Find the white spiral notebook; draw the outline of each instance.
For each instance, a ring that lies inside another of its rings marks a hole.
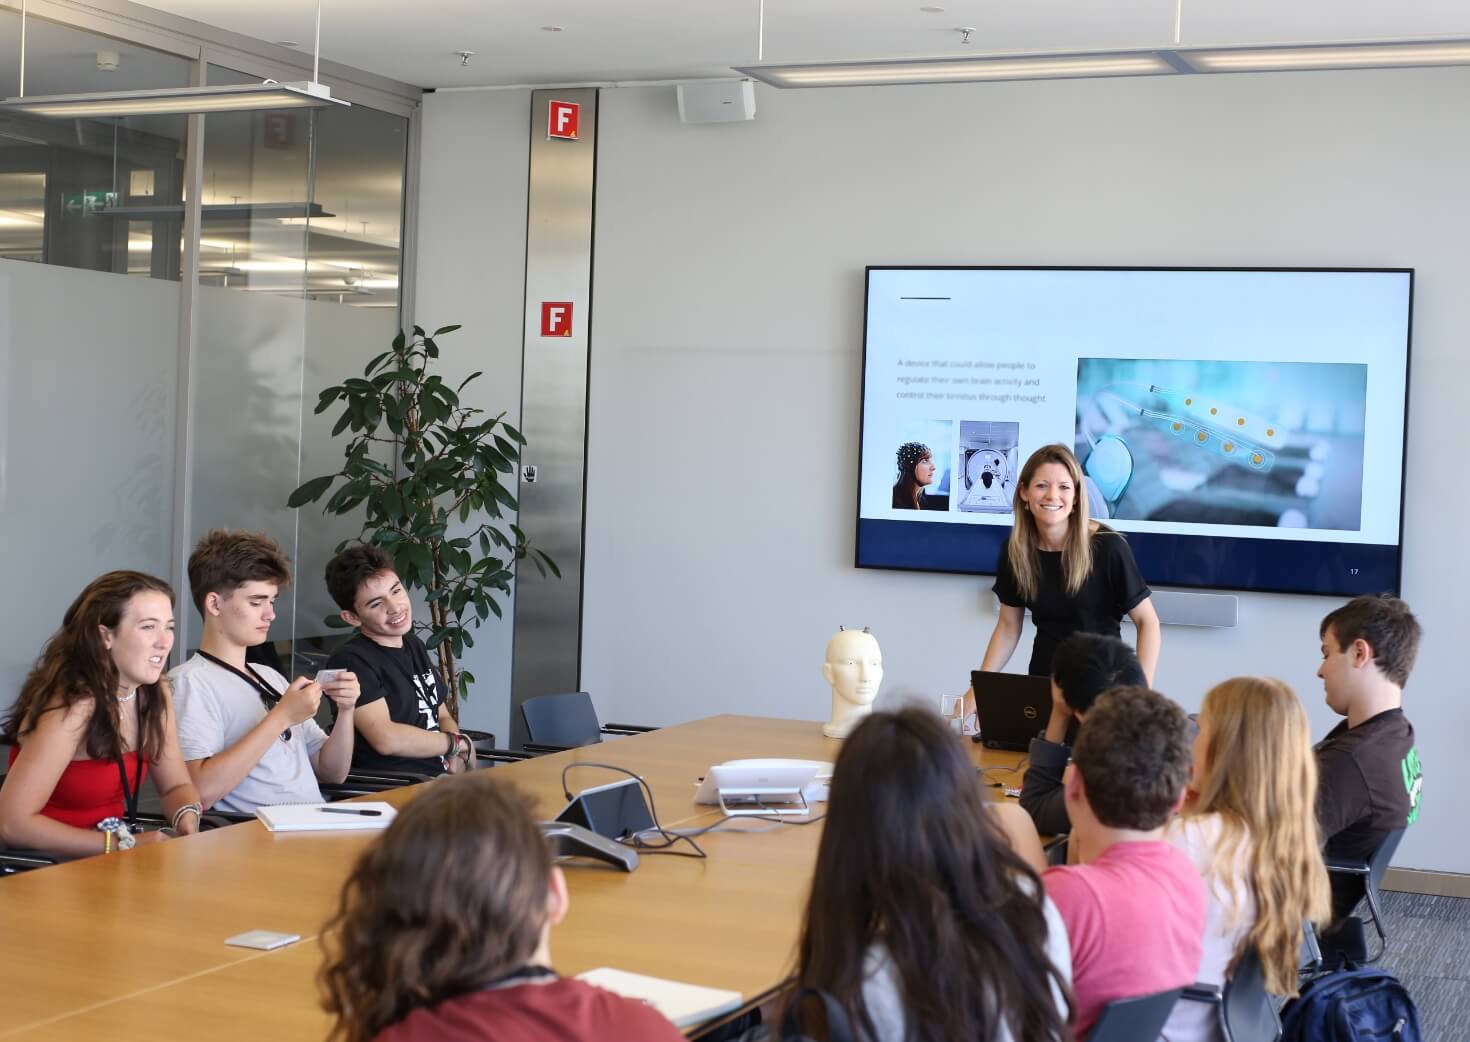
[[[742,1001],[741,993],[690,984],[608,968],[598,968],[578,975],[578,979],[627,998],[641,1000],[652,1006],[677,1027],[685,1028],[738,1009]]]
[[[269,831],[276,832],[318,831],[352,831],[379,830],[387,828],[396,815],[395,807],[385,802],[352,802],[346,803],[291,804],[258,807],[255,813]]]

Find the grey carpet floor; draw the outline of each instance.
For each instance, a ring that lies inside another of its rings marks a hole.
[[[1470,899],[1384,891],[1381,895],[1389,941],[1387,950],[1378,964],[1393,972],[1408,990],[1418,1008],[1425,1042],[1470,1042]],[[1370,928],[1370,946],[1378,943]],[[1366,904],[1359,911],[1366,914]]]

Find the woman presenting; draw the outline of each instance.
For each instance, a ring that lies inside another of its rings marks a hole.
[[[1136,624],[1138,659],[1151,685],[1160,649],[1160,626],[1148,588],[1122,535],[1089,518],[1087,497],[1078,461],[1066,446],[1053,443],[1031,454],[1020,474],[1013,503],[1014,525],[998,561],[994,592],[1000,602],[999,616],[980,668],[986,671],[1003,670],[1019,642],[1025,609],[1030,608],[1037,631],[1028,668],[1030,675],[1050,675],[1054,647],[1071,633],[1082,631],[1118,637],[1124,614]]]

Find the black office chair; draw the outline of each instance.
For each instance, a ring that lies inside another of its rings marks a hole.
[[[1158,1038],[1184,988],[1177,988],[1168,991],[1107,1003],[1088,1035],[1088,1042],[1144,1042]]]
[[[1246,951],[1223,987],[1198,983],[1184,989],[1180,1000],[1205,1003],[1214,1006],[1223,1037],[1227,1042],[1276,1042],[1281,1032],[1280,1020],[1265,987],[1264,973],[1257,950],[1251,946]]]
[[[1362,877],[1371,919],[1383,947],[1373,961],[1381,957],[1387,946],[1387,938],[1379,896],[1379,886],[1405,833],[1405,827],[1389,832],[1365,862],[1330,857],[1324,858],[1329,874],[1335,874]]]
[[[584,692],[537,695],[522,703],[521,709],[528,735],[524,748],[529,752],[538,753],[558,752],[601,742],[604,735],[623,736],[658,730],[653,727],[612,723],[600,724],[589,693]]]
[[[1324,959],[1322,949],[1313,924],[1306,920],[1303,925],[1298,974],[1299,980],[1308,980],[1322,973]]]
[[[12,875],[22,872],[57,864],[67,859],[52,852],[21,848],[0,848],[0,876]],[[138,814],[135,820],[139,824],[156,828],[170,825],[169,821],[161,815]],[[210,814],[201,815],[201,829],[218,825],[218,821],[206,824]],[[0,787],[4,786],[5,774],[0,774]],[[7,746],[0,746],[1,751]]]
[[[1371,921],[1380,941],[1380,950],[1364,961],[1370,963],[1375,962],[1383,956],[1387,947],[1387,937],[1379,895],[1379,886],[1405,833],[1405,827],[1388,832],[1366,861],[1342,858],[1328,857],[1323,858],[1329,874],[1361,878],[1363,884]],[[1317,955],[1320,963],[1320,939],[1314,935],[1312,942],[1317,948]]]
[[[16,849],[0,849],[0,878],[13,875],[58,863],[58,859],[51,855],[35,851]]]
[[[8,876],[59,863],[62,858],[52,853],[22,848],[0,848],[0,877]],[[0,763],[8,763],[9,744],[0,744]],[[5,774],[0,772],[0,787],[4,786]]]

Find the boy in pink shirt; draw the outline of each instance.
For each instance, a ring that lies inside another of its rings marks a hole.
[[[1045,888],[1067,926],[1072,950],[1077,1040],[1083,1042],[1106,1003],[1192,984],[1200,967],[1207,900],[1202,879],[1188,857],[1162,839],[1163,828],[1182,801],[1190,770],[1191,752],[1187,717],[1176,704],[1156,692],[1141,688],[1117,688],[1098,698],[1081,729],[1064,782],[1066,803],[1073,827],[1069,844],[1078,864],[1048,869],[1042,876]]]

